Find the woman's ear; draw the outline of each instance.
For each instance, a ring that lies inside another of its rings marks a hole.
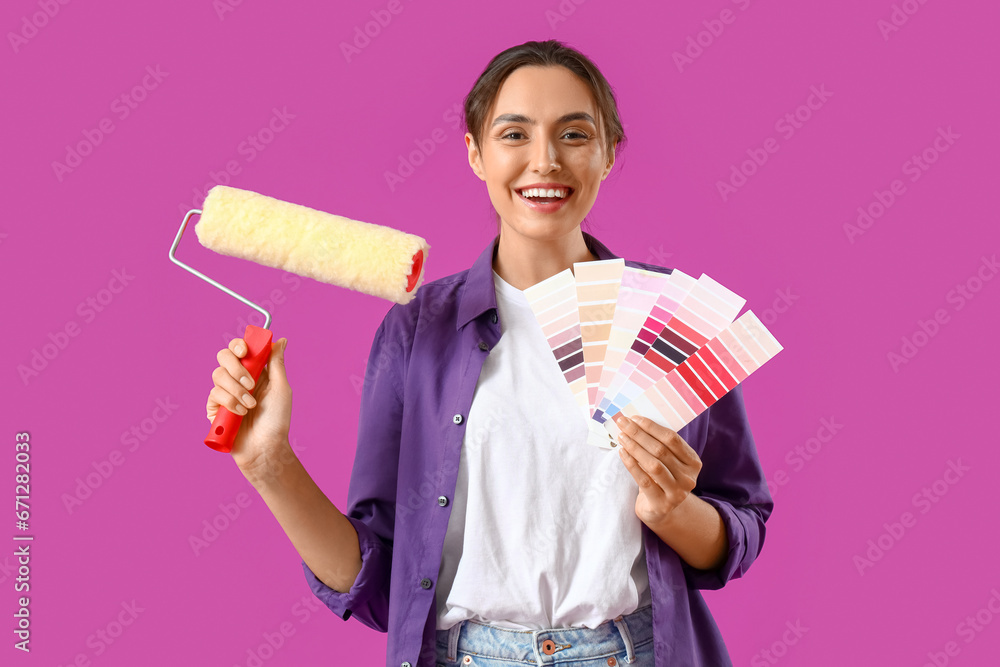
[[[465,141],[467,146],[470,166],[476,175],[482,180],[486,180],[481,157],[478,149],[471,134],[467,132],[465,135]]]
[[[615,151],[618,142],[616,141],[613,145],[608,161],[607,166],[603,173],[602,180],[606,179],[612,169],[615,161],[616,155]]]

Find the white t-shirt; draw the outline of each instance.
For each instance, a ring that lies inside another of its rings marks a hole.
[[[493,271],[502,336],[485,361],[470,408],[436,593],[438,630],[446,629],[463,619],[472,619],[505,627],[526,630],[566,627],[592,627],[651,603],[640,521],[633,510],[639,489],[615,450],[588,445],[591,429],[560,370],[523,292],[504,281]]]

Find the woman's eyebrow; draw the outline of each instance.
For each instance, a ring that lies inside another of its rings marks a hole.
[[[536,121],[522,114],[508,113],[499,116],[492,122],[492,128],[504,122],[512,122],[532,125],[536,124]],[[591,115],[585,112],[573,112],[564,115],[557,119],[556,124],[573,121],[580,120],[588,121],[592,124],[597,125]]]

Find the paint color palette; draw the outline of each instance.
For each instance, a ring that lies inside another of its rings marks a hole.
[[[652,341],[654,341],[695,284],[695,279],[675,269],[669,276],[669,279],[630,344],[625,356],[615,373],[611,378],[594,414],[600,421],[603,414],[611,406],[611,398],[619,393],[623,384],[642,360]]]
[[[620,259],[582,262],[523,291],[574,399],[588,423],[588,444],[600,447],[616,447],[619,431],[611,418],[620,411],[630,416],[640,414],[675,430],[682,428],[783,348],[751,311],[732,321],[746,301],[703,273],[697,280],[677,269],[668,274],[628,267]]]
[[[574,270],[587,387],[588,417],[593,414],[596,399],[616,310],[620,303],[619,296],[625,265],[623,258],[574,263]]]
[[[629,417],[642,415],[661,425],[676,431],[690,422],[775,355],[783,348],[752,312],[748,311],[700,348],[674,369],[621,409],[622,413]],[[604,421],[604,426],[617,442],[620,431],[612,418]]]
[[[622,381],[617,394],[613,396],[598,419],[603,422],[686,359],[731,322],[746,301],[703,273],[675,311],[648,347],[630,375]]]
[[[674,269],[667,284],[656,300],[655,304],[633,340],[625,357],[604,393],[594,413],[594,418],[603,423],[605,414],[609,411],[617,412],[620,406],[612,405],[612,399],[618,396],[626,382],[646,355],[652,343],[656,341],[663,329],[672,318],[697,282],[694,278],[681,271]]]
[[[580,318],[577,300],[576,280],[571,269],[566,270],[523,290],[530,307],[536,318],[559,366],[583,414],[589,419],[591,415],[589,407]]]
[[[610,382],[616,374],[658,298],[665,290],[670,279],[670,274],[631,267],[624,267],[617,305],[608,339],[607,348],[593,405],[599,406]]]

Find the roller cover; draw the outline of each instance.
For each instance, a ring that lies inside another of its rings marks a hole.
[[[218,253],[244,259],[403,304],[412,300],[423,278],[423,268],[429,249],[425,239],[387,227],[357,221],[268,197],[254,192],[216,184],[207,194],[195,232],[201,244]]]

